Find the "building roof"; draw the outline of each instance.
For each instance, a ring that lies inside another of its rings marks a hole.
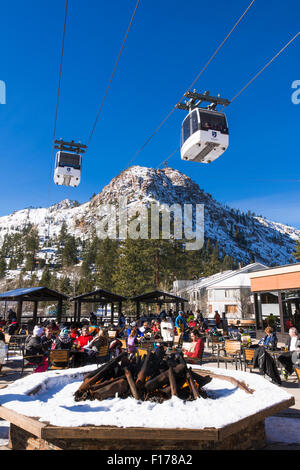
[[[221,288],[246,287],[250,287],[249,274],[250,272],[255,271],[265,270],[266,266],[260,263],[253,263],[236,270],[230,270],[223,272],[221,272],[205,278],[202,278],[190,285],[181,289],[178,289],[178,291],[186,291],[206,288],[210,289],[215,288]]]
[[[164,303],[185,302],[187,302],[187,299],[178,296],[167,292],[156,290],[154,291],[149,292],[130,298],[131,301],[138,301],[148,303],[162,302]]]
[[[127,299],[126,297],[119,295],[103,289],[97,289],[97,290],[87,293],[82,294],[71,298],[70,300],[73,301],[103,303],[108,303],[116,301],[126,301]]]
[[[2,293],[0,293],[0,301],[10,300],[11,301],[48,301],[63,300],[67,300],[68,296],[66,295],[46,287],[32,287],[28,288],[22,288],[16,289]]]

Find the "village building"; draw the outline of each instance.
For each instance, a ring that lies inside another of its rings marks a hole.
[[[228,320],[235,320],[249,318],[254,318],[254,297],[251,292],[251,284],[249,274],[253,272],[258,272],[266,269],[266,266],[260,263],[253,263],[239,269],[221,272],[208,277],[204,277],[194,281],[186,280],[176,280],[173,284],[173,294],[186,298],[189,302],[185,305],[185,309],[194,311],[200,310],[205,317],[213,318],[216,310],[221,315],[224,311]]]

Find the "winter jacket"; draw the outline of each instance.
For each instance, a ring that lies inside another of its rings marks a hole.
[[[69,350],[72,348],[73,342],[72,338],[69,337],[68,339],[63,341],[59,336],[58,336],[53,344],[52,349],[57,350]]]
[[[264,343],[263,344],[264,346],[268,348],[276,348],[277,342],[278,340],[275,332],[274,332],[269,335],[267,335],[263,338],[260,340],[258,344]]]
[[[25,344],[25,355],[28,356],[44,355],[44,350],[42,342],[41,337],[35,336],[31,336],[26,339]],[[41,358],[32,358],[28,359],[31,363],[37,364],[41,362]]]
[[[79,336],[75,341],[76,344],[80,345],[81,348],[88,345],[88,343],[94,338],[90,335],[85,336],[81,335],[83,336]]]
[[[204,348],[204,342],[202,338],[199,338],[196,343],[195,348],[190,353],[189,351],[185,352],[185,356],[195,359],[201,359],[202,357],[203,352]]]
[[[281,385],[281,380],[275,361],[271,355],[267,351],[264,346],[259,346],[261,347],[256,348],[254,355],[253,362],[254,368],[259,367],[260,373],[268,375],[270,378],[278,384]]]
[[[175,325],[177,329],[178,333],[183,333],[185,329],[189,328],[184,317],[180,315],[178,315],[175,321]]]
[[[135,353],[137,351],[136,342],[136,336],[129,336],[127,340],[127,345],[129,354],[130,353]]]
[[[162,320],[160,327],[161,327],[161,335],[163,339],[164,342],[172,342],[174,339],[174,325],[171,319],[167,320],[166,318],[166,320]]]

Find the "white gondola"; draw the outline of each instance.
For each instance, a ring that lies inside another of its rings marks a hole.
[[[81,155],[75,153],[71,153],[63,151],[58,151],[56,154],[55,168],[54,175],[54,180],[55,184],[59,185],[63,185],[67,186],[76,187],[80,184],[81,178],[82,159]]]
[[[215,160],[225,152],[229,144],[229,135],[227,121],[226,117],[223,113],[198,107],[191,110],[182,123],[181,136],[181,159],[194,162],[209,163]]]

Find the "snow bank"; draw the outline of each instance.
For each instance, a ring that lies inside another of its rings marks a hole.
[[[229,375],[246,383],[255,393],[249,394],[237,388],[230,382],[214,378],[205,388],[209,397],[205,399],[200,399],[190,402],[185,402],[175,397],[160,404],[149,402],[139,402],[132,398],[123,399],[117,398],[101,401],[76,402],[73,395],[82,382],[84,376],[88,371],[96,369],[93,364],[82,368],[33,374],[16,381],[4,389],[0,390],[0,404],[17,412],[32,417],[38,417],[43,422],[48,422],[52,425],[63,426],[107,425],[122,427],[134,427],[185,428],[202,429],[206,427],[213,427],[220,428],[292,397],[279,387],[271,383],[261,376],[240,371],[228,371],[212,368],[197,366],[201,369],[210,370],[219,374]]]

